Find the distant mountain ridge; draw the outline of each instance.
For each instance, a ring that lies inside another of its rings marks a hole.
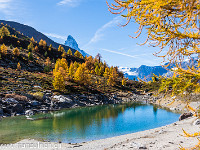
[[[168,66],[167,69],[166,69],[161,66],[150,66],[142,65],[138,68],[119,67],[119,70],[123,72],[125,77],[131,80],[139,80],[136,78],[139,78],[143,80],[146,78],[147,81],[150,81],[153,74],[157,75],[157,76],[161,75],[162,76],[170,77],[174,74],[169,70],[176,68],[176,65],[174,64],[172,64]],[[189,65],[191,67],[192,65],[197,66],[198,62],[197,63],[198,57],[191,57],[193,58],[191,59],[195,61],[193,62],[189,60],[186,60],[181,63],[183,69],[187,69]],[[164,64],[166,65],[170,64],[168,63]]]
[[[0,20],[0,23],[2,23],[6,25],[6,24],[10,26],[20,32],[24,34],[23,35],[30,37],[28,38],[32,38],[32,37],[38,42],[42,39],[46,41],[47,42],[47,46],[48,45],[52,44],[53,47],[58,48],[60,44],[62,46],[64,46],[62,47],[66,50],[64,51],[68,51],[69,47],[71,49],[74,54],[76,50],[74,48],[61,44],[55,42],[42,33],[38,31],[32,27],[31,27],[27,25],[22,24],[17,22],[11,21]]]
[[[78,44],[74,38],[73,38],[70,34],[64,44],[66,46],[68,46],[74,49],[79,51],[84,57],[87,56],[91,56],[84,51],[82,50],[78,47]]]

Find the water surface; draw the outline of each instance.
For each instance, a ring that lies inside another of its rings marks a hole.
[[[136,103],[129,103],[131,104],[99,106],[81,108],[62,110],[64,111],[55,112],[47,114],[43,114],[35,115],[34,118],[40,118],[46,116],[51,118],[47,119],[33,121],[27,120],[24,116],[7,118],[3,119],[0,123],[0,143],[12,143],[20,140],[26,138],[30,138],[42,140],[58,141],[74,143],[100,139],[110,137],[141,131],[150,129],[158,127],[172,123],[178,120],[179,114],[173,113],[169,111],[161,109],[151,105],[147,105]]]

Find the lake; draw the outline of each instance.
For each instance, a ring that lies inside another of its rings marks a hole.
[[[178,120],[180,114],[175,113],[162,109],[157,108],[156,106],[148,105],[137,103],[127,103],[129,104],[115,105],[109,105],[89,107],[69,109],[64,110],[56,112],[45,114],[39,114],[32,117],[37,118],[48,117],[48,119],[37,120],[33,121],[27,120],[25,116],[21,116],[15,117],[5,118],[0,121],[0,143],[13,143],[26,138],[31,138],[41,140],[47,140],[56,142],[61,141],[65,143],[75,143],[101,139],[126,134],[142,131],[170,124]]]

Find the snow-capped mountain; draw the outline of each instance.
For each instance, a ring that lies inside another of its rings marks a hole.
[[[64,44],[65,45],[70,47],[74,49],[79,51],[84,57],[87,56],[91,56],[84,51],[79,49],[78,44],[74,38],[73,38],[70,34]]]
[[[132,80],[137,80],[138,77],[143,80],[146,78],[147,81],[150,81],[153,74],[158,75],[156,76],[162,75],[160,76],[171,77],[173,74],[173,72],[169,70],[173,70],[176,69],[176,65],[174,64],[172,64],[168,66],[167,69],[166,69],[161,66],[150,66],[142,65],[138,68],[137,68],[119,67],[119,70],[123,72],[125,77]],[[181,65],[183,69],[188,69],[186,68],[193,66],[197,66],[198,64],[197,59],[198,61],[198,57],[192,57],[192,59],[191,60],[187,59],[181,63]],[[169,63],[164,64],[166,65]],[[191,61],[192,60],[194,61]]]
[[[162,75],[168,72],[167,71],[166,69],[165,69],[161,66],[150,66],[142,65],[138,68],[130,68],[124,67],[126,68],[120,67],[119,66],[119,70],[123,72],[125,77],[130,79],[133,80],[137,80],[138,76],[141,80],[142,79],[146,78],[147,81],[151,80],[152,75],[154,74],[160,76],[158,75]]]

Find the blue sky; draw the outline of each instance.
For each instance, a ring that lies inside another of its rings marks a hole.
[[[142,43],[146,40],[145,32],[141,37],[137,39],[133,39],[129,37],[129,35],[134,36],[134,32],[137,31],[138,25],[132,21],[127,27],[121,27],[118,25],[126,22],[126,20],[120,16],[114,15],[109,12],[107,7],[106,0],[0,0],[0,18],[6,20],[16,21],[33,27],[37,30],[47,35],[55,41],[63,44],[69,34],[75,38],[79,45],[79,48],[94,56],[99,52],[109,65],[119,66],[126,67],[138,67],[141,65],[160,65],[162,60],[154,56],[153,57],[153,53],[160,50],[158,49],[146,46],[141,46],[137,45],[137,43]],[[109,3],[113,2],[113,0],[108,0]]]

